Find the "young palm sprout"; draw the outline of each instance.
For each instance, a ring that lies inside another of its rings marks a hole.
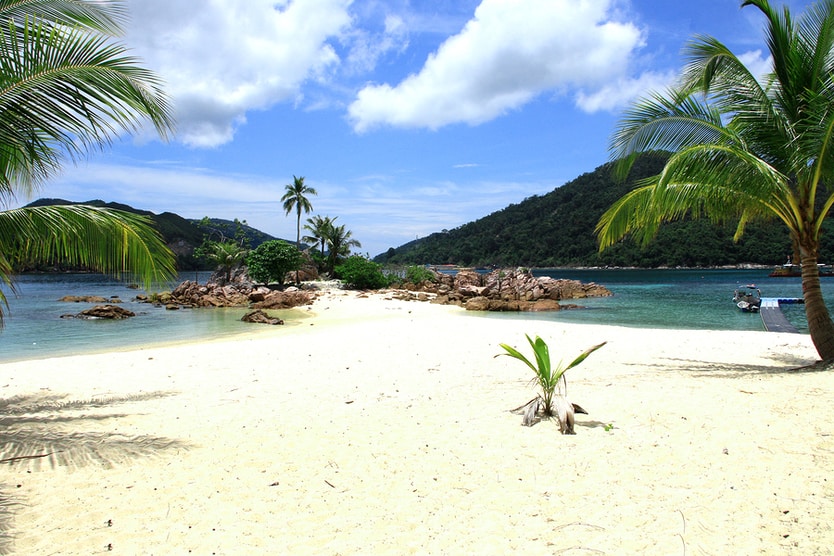
[[[587,413],[580,407],[568,401],[565,372],[581,363],[592,353],[606,344],[605,341],[586,350],[565,367],[561,362],[556,367],[552,366],[547,343],[538,336],[533,340],[529,335],[525,335],[535,355],[535,364],[519,351],[505,343],[498,344],[506,351],[496,356],[505,355],[510,356],[526,364],[535,374],[532,382],[537,384],[541,392],[527,404],[518,408],[524,414],[523,425],[530,426],[536,422],[539,411],[546,417],[558,416],[561,434],[574,434],[574,413]]]

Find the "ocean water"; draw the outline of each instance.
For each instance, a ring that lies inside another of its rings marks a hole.
[[[4,324],[0,332],[0,362],[118,350],[191,341],[198,339],[217,339],[237,335],[263,333],[269,329],[284,328],[252,325],[239,320],[247,310],[240,308],[210,308],[169,310],[133,300],[142,290],[131,289],[127,284],[101,275],[91,274],[40,274],[17,276],[15,280],[16,295],[3,287],[9,306],[3,308]],[[62,302],[58,300],[67,295],[96,295],[106,298],[117,295],[122,301],[120,306],[136,313],[135,317],[122,320],[89,320],[61,318],[61,315],[78,313],[93,304]],[[286,327],[298,324],[304,319],[304,311],[299,308],[283,311],[270,311],[271,315],[284,319]],[[179,276],[181,280],[198,280],[203,284],[210,273],[192,273]],[[175,282],[166,289],[174,289]]]
[[[100,275],[80,274],[19,275],[16,279],[17,296],[3,290],[9,298],[9,307],[4,309],[4,326],[0,331],[0,362],[134,348],[152,345],[262,333],[266,327],[258,327],[239,321],[246,309],[193,309],[173,311],[131,301],[140,292],[122,283]],[[478,314],[472,318],[525,318],[533,320],[552,319],[566,322],[611,324],[647,328],[738,330],[764,330],[760,316],[741,312],[732,303],[733,289],[754,282],[765,297],[801,297],[800,278],[768,278],[768,270],[581,270],[539,269],[535,274],[603,284],[615,294],[610,298],[577,300],[585,308],[548,313]],[[97,295],[107,298],[118,295],[125,307],[137,313],[136,317],[120,321],[63,319],[60,315],[77,313],[90,305],[58,302],[64,295]],[[800,331],[807,331],[803,305],[783,306],[784,313]],[[286,327],[301,324],[305,316],[304,309],[270,312],[284,319]],[[823,278],[823,291],[830,308],[834,311],[834,278]],[[204,281],[208,275],[190,273],[179,278]],[[276,334],[284,327],[275,327]]]
[[[763,297],[802,298],[801,278],[769,278],[769,270],[695,270],[669,269],[657,270],[623,269],[609,270],[537,269],[533,274],[597,283],[606,286],[614,295],[610,297],[576,300],[581,309],[544,313],[529,313],[513,314],[512,318],[523,318],[533,320],[557,320],[566,322],[608,324],[642,328],[729,330],[764,330],[760,315],[740,312],[732,302],[733,291],[740,286],[755,284],[760,288]],[[801,332],[808,333],[803,304],[782,306],[783,312],[792,324]],[[834,312],[834,278],[822,278],[823,293],[830,309]],[[490,314],[489,317],[502,318],[502,314]]]

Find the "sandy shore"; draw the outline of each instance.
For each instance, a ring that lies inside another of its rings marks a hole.
[[[808,336],[767,333],[650,330],[478,317],[455,308],[334,292],[318,300],[304,326],[285,327],[247,339],[0,365],[1,459],[17,458],[1,466],[0,552],[19,554],[573,554],[829,554],[834,540],[834,373],[791,371],[816,360]],[[578,416],[576,436],[561,436],[554,421],[522,428],[521,417],[507,411],[533,398],[529,369],[507,357],[495,358],[501,341],[526,349],[525,332],[546,338],[556,359],[569,359],[601,340],[609,343],[568,375],[571,398],[591,413]]]

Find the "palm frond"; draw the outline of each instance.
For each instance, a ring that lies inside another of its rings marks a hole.
[[[609,147],[612,157],[615,161],[615,174],[624,180],[637,155],[654,150],[675,151],[695,144],[708,143],[729,142],[737,140],[724,126],[719,113],[711,108],[695,95],[679,89],[666,90],[666,95],[654,94],[636,103],[626,111],[612,136]]]
[[[111,0],[0,0],[0,20],[5,21],[12,19],[22,31],[27,19],[37,18],[52,25],[60,25],[83,28],[88,30],[119,37],[123,32],[123,25],[129,15],[124,1]]]
[[[108,143],[123,132],[135,133],[146,119],[152,123],[161,137],[165,138],[173,126],[172,110],[162,90],[160,79],[151,72],[140,67],[138,59],[129,56],[124,46],[111,42],[108,36],[71,28],[50,28],[40,19],[24,22],[24,33],[17,33],[13,20],[0,30],[0,111],[4,116],[0,120],[0,168],[5,182],[0,190],[8,194],[21,188],[26,192],[53,174],[64,156],[77,159]]]
[[[603,341],[602,343],[598,344],[587,349],[581,354],[575,358],[572,362],[565,367],[565,371],[566,371],[580,364],[591,354],[602,347],[608,343]]]
[[[60,261],[120,277],[125,274],[140,280],[149,290],[154,284],[171,280],[175,275],[175,258],[147,217],[130,213],[103,208],[75,205],[20,208],[0,212],[0,251],[11,255],[5,269],[0,265],[0,278],[8,279],[10,264],[21,261],[45,263]]]
[[[645,244],[653,237],[659,224],[650,222],[653,213],[649,208],[657,177],[653,177],[650,182],[646,182],[627,193],[606,210],[596,225],[595,232],[598,238],[600,252],[613,245],[631,233],[636,233],[638,242]]]

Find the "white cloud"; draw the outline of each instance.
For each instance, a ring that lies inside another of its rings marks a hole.
[[[586,112],[592,113],[600,111],[613,111],[628,105],[632,100],[645,95],[651,91],[661,91],[673,85],[678,76],[676,72],[659,73],[655,72],[647,72],[636,78],[622,77],[589,94],[581,90],[576,96],[576,103],[579,108]]]
[[[373,70],[380,58],[392,51],[397,52],[403,52],[408,46],[408,34],[405,23],[400,16],[390,14],[385,17],[383,30],[376,33],[360,29],[355,29],[349,41],[350,51],[346,59],[347,73],[358,74]]]
[[[542,0],[483,0],[473,17],[457,35],[451,37],[429,56],[420,72],[409,76],[395,86],[388,84],[370,85],[361,90],[349,108],[349,116],[356,131],[361,132],[382,125],[436,129],[452,123],[480,124],[519,107],[544,91],[583,87],[597,87],[625,74],[632,52],[643,44],[643,36],[636,26],[611,20],[610,1]]]
[[[740,61],[750,70],[751,74],[757,78],[761,83],[765,83],[768,74],[773,71],[773,59],[769,56],[762,58],[762,50],[756,50],[743,53],[737,56]]]
[[[206,0],[196,5],[190,2],[163,0],[130,0],[132,20],[126,40],[153,70],[161,74],[175,105],[179,140],[191,146],[212,147],[231,141],[237,127],[245,121],[247,111],[267,109],[278,103],[297,99],[305,81],[323,76],[339,59],[329,41],[350,27],[351,19],[348,8],[352,0]]]

